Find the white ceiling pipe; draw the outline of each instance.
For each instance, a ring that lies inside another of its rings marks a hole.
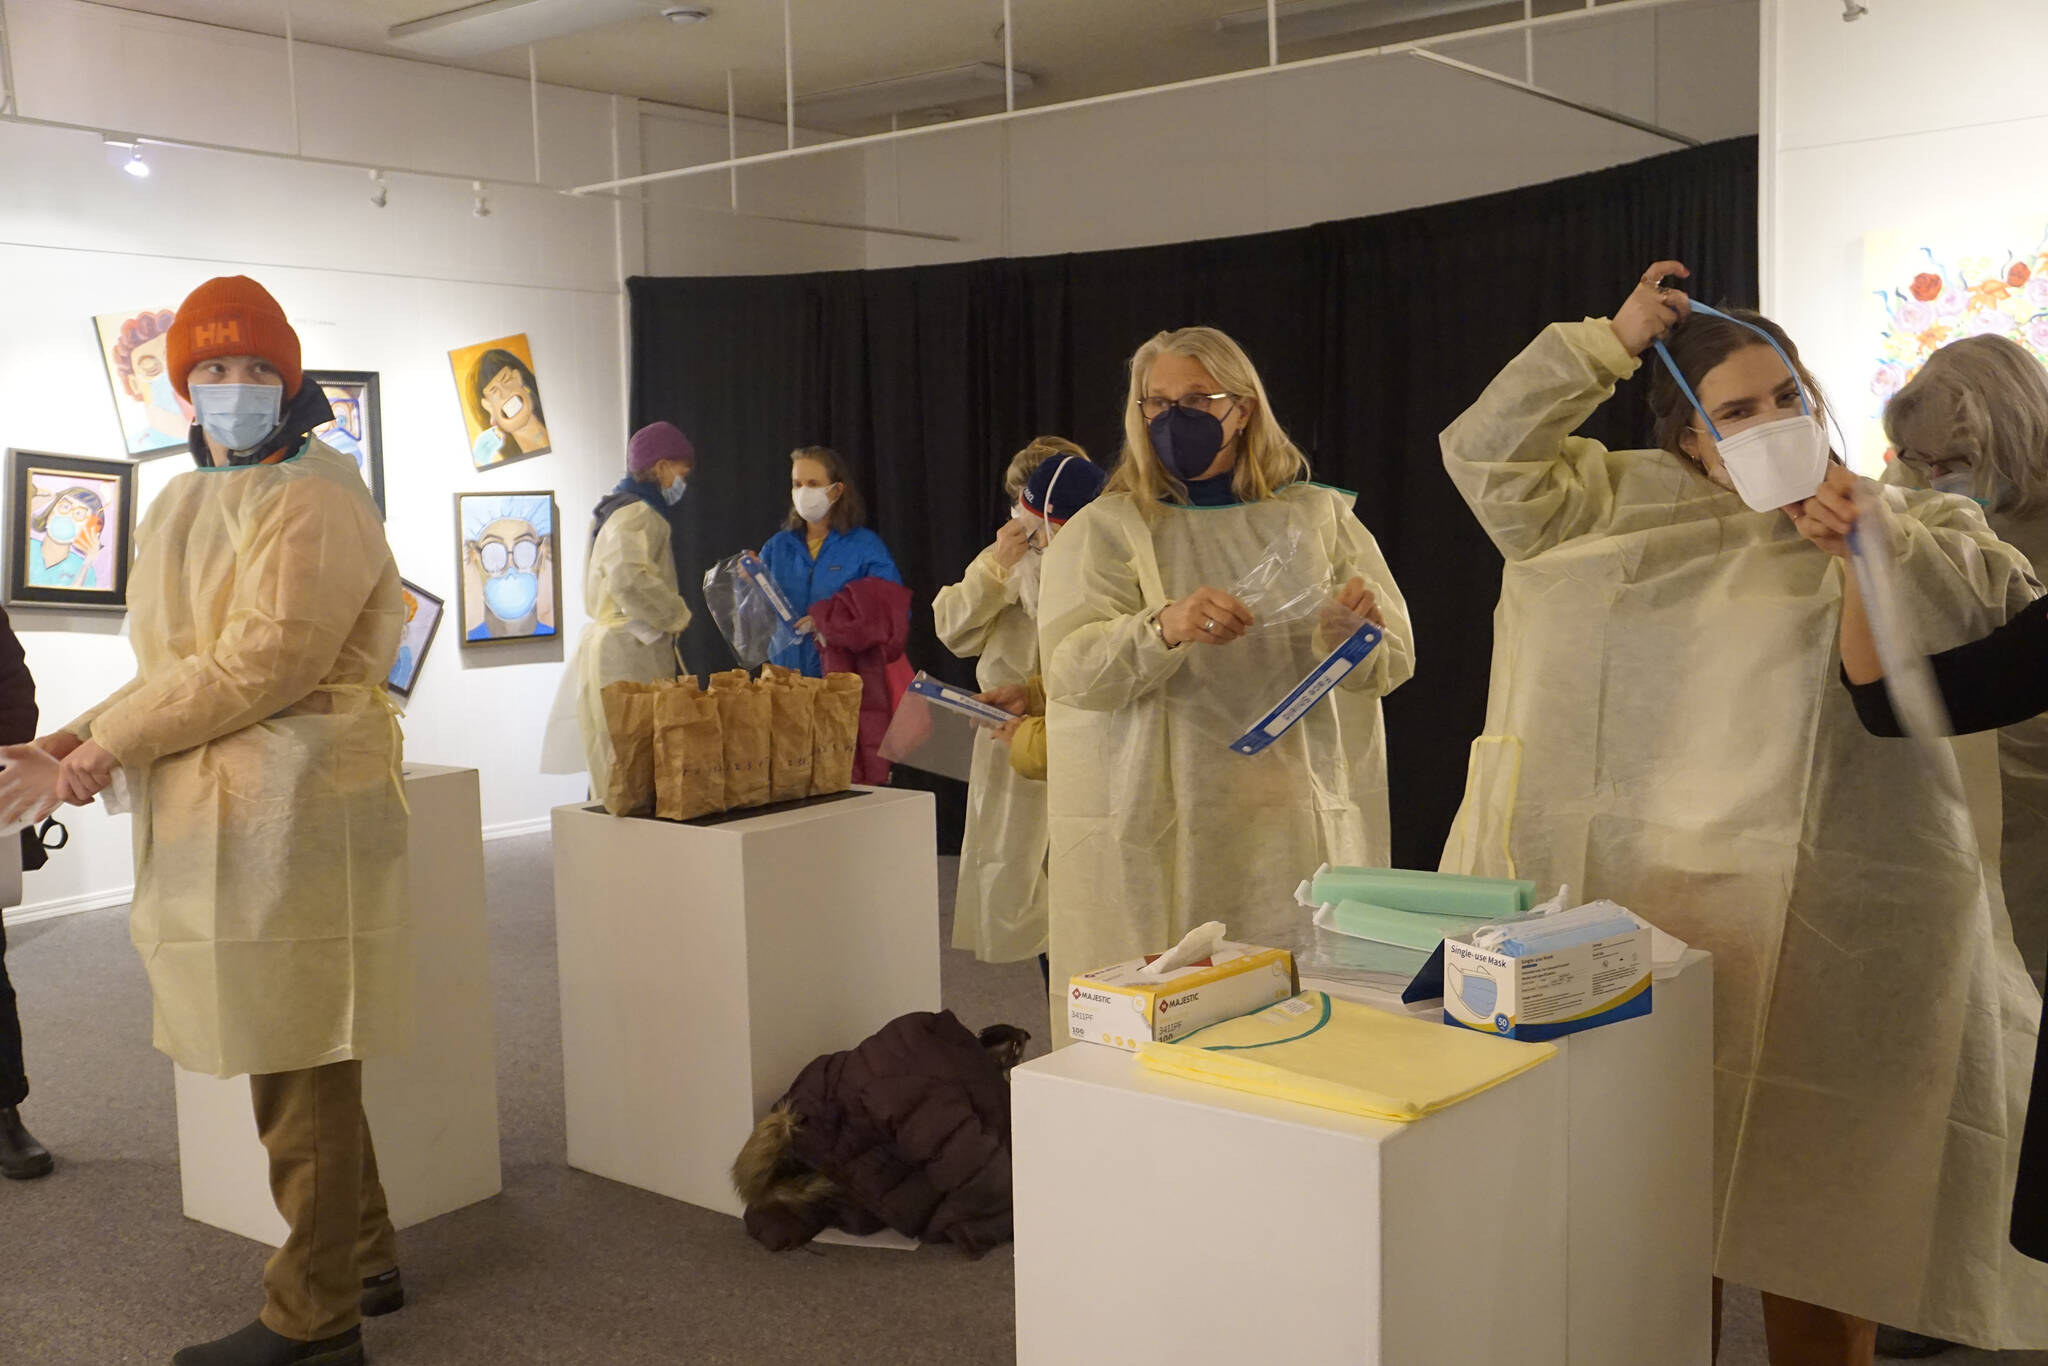
[[[1454,34],[1287,62],[1277,67],[1260,67],[1028,108],[860,136],[837,141],[641,174],[567,189],[573,195],[615,191],[641,185],[889,143],[896,140],[991,125],[1169,93],[1388,56],[1428,52],[1433,45],[1570,25],[1590,19],[1601,20],[1673,5],[1717,3],[1710,0],[1618,0],[1595,9],[1579,10],[1479,27]],[[1697,139],[1615,111],[1536,88],[1507,76],[1499,79],[1509,87],[1685,146],[1699,145]],[[1469,70],[1492,78],[1499,74],[1475,66]],[[1468,67],[1447,57],[1442,64]]]

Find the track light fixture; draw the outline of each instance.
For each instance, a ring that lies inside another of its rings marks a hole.
[[[369,199],[373,206],[381,209],[385,207],[388,201],[388,187],[381,169],[373,169],[368,173],[372,183]]]
[[[481,181],[473,181],[472,186],[474,198],[473,215],[478,218],[485,218],[490,216],[492,211],[487,193]]]

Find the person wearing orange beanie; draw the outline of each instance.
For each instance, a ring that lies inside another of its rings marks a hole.
[[[156,1046],[190,1072],[221,1077],[247,1075],[274,1196],[290,1234],[265,1269],[262,1316],[236,1334],[177,1352],[174,1366],[354,1366],[363,1361],[360,1320],[402,1306],[395,1240],[362,1107],[362,1061],[410,1046],[411,994],[401,736],[385,688],[405,621],[399,576],[377,509],[351,458],[308,434],[331,417],[321,386],[304,381],[298,339],[275,300],[252,279],[209,280],[178,311],[167,346],[175,388],[195,406],[194,469],[172,480],[148,510],[130,580],[129,622],[137,676],[64,730],[16,750],[0,769],[0,803],[39,783],[47,801],[81,804],[124,786],[135,813],[136,879],[131,932],[152,981]]]
[[[253,278],[219,277],[200,286],[181,304],[167,337],[167,365],[175,392],[195,408],[191,447],[198,464],[223,466],[281,462],[298,454],[313,430],[334,420],[332,409],[321,386],[304,382],[300,340],[276,300]]]

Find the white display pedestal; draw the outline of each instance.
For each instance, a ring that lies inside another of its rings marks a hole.
[[[404,1056],[368,1060],[364,1067],[364,1104],[394,1225],[402,1229],[491,1197],[501,1190],[494,1025],[477,770],[409,764],[404,771],[410,808],[409,863],[416,987],[414,1048]],[[189,1217],[276,1246],[288,1232],[270,1197],[267,1155],[257,1139],[247,1078],[217,1079],[175,1069],[184,1211]]]
[[[1096,1359],[1219,1364],[1282,1360],[1316,1366],[1709,1366],[1711,1275],[1711,963],[1695,952],[1677,977],[1656,983],[1653,1015],[1559,1039],[1558,1057],[1476,1098],[1413,1124],[1378,1122],[1155,1074],[1124,1051],[1072,1045],[1012,1073],[1018,1357],[1021,1366],[1071,1362],[1078,1342]],[[1406,1009],[1391,999],[1305,982],[1388,1009]]]
[[[857,796],[705,826],[610,816],[599,807],[565,806],[554,811],[556,896],[569,1165],[716,1211],[741,1213],[728,1170],[753,1125],[816,1056],[855,1046],[898,1015],[940,1009],[938,898],[934,801],[927,792],[856,788]]]

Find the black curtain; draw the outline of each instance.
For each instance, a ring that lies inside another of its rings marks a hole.
[[[1757,141],[1742,138],[1543,185],[1406,212],[1254,236],[1079,255],[800,276],[632,279],[632,425],[671,419],[693,437],[701,460],[685,505],[686,581],[723,555],[762,543],[787,516],[787,452],[802,444],[829,444],[850,458],[871,517],[920,603],[909,646],[912,662],[940,677],[971,684],[972,663],[954,660],[934,638],[928,604],[988,542],[1005,514],[1000,475],[1010,455],[1038,433],[1063,434],[1111,465],[1120,447],[1129,356],[1155,331],[1197,323],[1217,325],[1243,344],[1261,371],[1276,415],[1313,461],[1317,479],[1359,491],[1358,513],[1380,541],[1414,616],[1419,677],[1387,702],[1395,861],[1432,868],[1463,791],[1466,748],[1483,723],[1500,561],[1442,471],[1436,436],[1546,323],[1612,312],[1653,260],[1683,259],[1703,300],[1753,305],[1757,295]],[[1583,430],[1612,446],[1647,444],[1640,375]],[[683,648],[697,671],[731,667],[723,642],[701,610]],[[941,795],[941,847],[956,848],[961,805],[957,785],[930,779]],[[900,769],[898,781],[923,786],[924,777]]]

